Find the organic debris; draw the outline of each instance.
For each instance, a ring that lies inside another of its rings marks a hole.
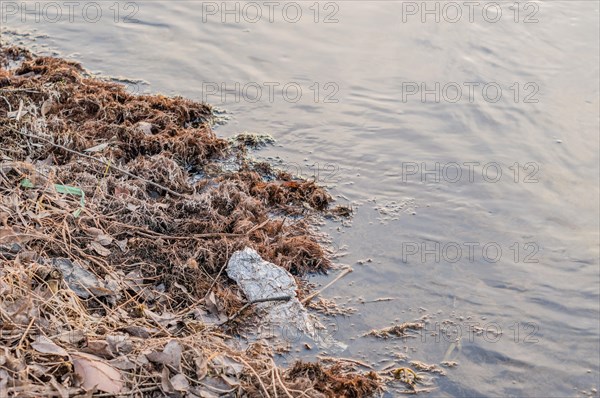
[[[287,371],[275,366],[272,348],[261,342],[245,345],[233,338],[228,320],[239,315],[247,299],[223,271],[233,253],[248,247],[266,260],[298,277],[307,272],[326,272],[331,262],[312,226],[313,218],[326,210],[332,198],[312,181],[297,181],[284,172],[264,179],[268,167],[247,161],[245,149],[215,136],[211,128],[212,112],[208,105],[181,98],[170,98],[159,95],[131,95],[119,84],[90,78],[79,64],[55,58],[35,57],[21,48],[1,48],[0,53],[0,395],[20,397],[118,395],[144,397],[180,396],[366,396],[378,389],[377,377],[348,371],[336,365],[300,364]],[[307,295],[305,284],[297,278],[299,295]],[[312,366],[320,372],[317,378],[302,370]]]
[[[352,377],[350,373],[354,368],[345,363],[339,362],[328,369],[317,363],[306,363],[299,361],[287,372],[286,377],[292,380],[306,380],[306,384],[327,396],[338,397],[364,397],[369,395],[378,388],[379,382],[379,376],[374,372],[369,372],[363,375],[357,373]]]
[[[244,132],[236,135],[230,138],[230,141],[237,144],[255,149],[267,146],[269,144],[275,144],[275,139],[271,135],[265,134],[261,134]]]
[[[408,332],[419,330],[424,328],[424,324],[416,322],[407,322],[399,325],[396,325],[379,330],[373,330],[366,334],[368,335],[386,339],[388,338],[401,337],[399,338],[415,337],[415,335]]]
[[[436,365],[434,364],[426,364],[422,362],[418,361],[411,361],[410,364],[416,369],[420,371],[432,373],[436,373],[441,375],[445,375],[445,371]]]
[[[359,311],[355,308],[337,304],[334,300],[327,299],[323,298],[319,298],[316,300],[312,300],[307,303],[307,307],[328,316],[348,316]]]

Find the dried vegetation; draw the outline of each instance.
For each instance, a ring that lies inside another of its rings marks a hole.
[[[181,98],[130,94],[120,85],[92,78],[76,63],[54,58],[36,57],[19,48],[3,48],[0,52],[0,395],[25,397],[50,396],[170,396],[359,397],[371,395],[379,385],[375,374],[364,375],[342,366],[300,363],[287,370],[274,365],[271,349],[261,342],[245,346],[234,338],[235,321],[222,328],[222,319],[235,315],[244,304],[244,297],[222,271],[232,253],[245,247],[255,248],[263,258],[299,276],[307,272],[325,272],[330,266],[328,256],[311,227],[310,216],[327,211],[331,196],[313,182],[295,180],[288,174],[275,172],[267,165],[247,162],[244,148],[217,137],[211,129],[212,112],[210,106]]]

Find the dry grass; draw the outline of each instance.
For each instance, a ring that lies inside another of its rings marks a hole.
[[[369,396],[379,387],[374,374],[364,376],[339,365],[300,364],[287,371],[274,365],[270,348],[261,344],[242,346],[218,320],[236,314],[244,304],[244,297],[222,271],[232,253],[245,247],[255,248],[264,258],[299,276],[307,272],[325,272],[331,262],[311,224],[311,216],[327,211],[331,196],[312,182],[294,180],[289,174],[275,172],[267,165],[246,161],[244,145],[233,146],[212,132],[210,106],[181,98],[130,95],[119,85],[90,78],[78,64],[59,59],[33,56],[23,49],[11,48],[0,51],[0,395],[25,397],[46,396],[200,396],[219,395],[280,397]],[[20,65],[8,70],[9,61]]]

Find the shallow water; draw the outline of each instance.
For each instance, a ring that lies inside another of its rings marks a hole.
[[[34,2],[2,2],[2,38],[79,60],[95,73],[128,78],[131,91],[176,94],[207,101],[227,111],[230,121],[217,129],[223,136],[242,131],[270,133],[278,142],[256,156],[283,158],[288,168],[331,187],[340,204],[351,204],[357,209],[351,227],[326,224],[340,250],[349,252],[339,260],[355,269],[324,294],[359,310],[354,316],[337,318],[335,337],[350,345],[340,356],[360,358],[379,369],[398,360],[398,353],[430,365],[452,360],[457,366],[446,370],[446,376],[433,376],[433,396],[570,396],[597,395],[600,374],[599,169],[599,3],[592,1],[514,2],[482,3],[471,11],[464,3],[426,2],[429,10],[439,9],[439,23],[435,14],[423,14],[423,2],[346,2],[228,3],[231,14],[224,13],[222,2],[156,1],[148,2],[81,2],[70,11],[66,3],[58,2],[63,19],[55,22],[57,8]],[[429,319],[427,330],[408,340],[381,340],[362,336],[370,330],[425,317]],[[296,23],[296,4],[303,14]],[[368,303],[381,297],[394,300]]]

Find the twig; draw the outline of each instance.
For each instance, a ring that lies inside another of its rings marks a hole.
[[[143,178],[131,173],[116,166],[110,163],[86,154],[70,149],[62,145],[54,143],[48,139],[30,134],[24,132],[14,128],[10,128],[14,131],[24,136],[34,139],[40,140],[45,142],[55,147],[76,155],[95,161],[113,169],[132,178],[137,179],[147,184],[154,186],[163,190],[167,192],[176,197],[185,198],[186,196],[157,183]]]
[[[34,318],[33,316],[25,331],[24,332],[17,345],[17,350],[20,350],[22,345],[22,344],[27,336],[35,320],[35,316]]]
[[[221,326],[235,319],[247,308],[251,305],[258,303],[276,301],[289,301],[292,297],[288,295],[286,296],[282,296],[267,298],[258,299],[251,301],[247,303],[243,306],[232,316],[223,322],[218,325]]]
[[[375,369],[371,366],[361,361],[353,359],[347,358],[338,358],[326,356],[318,355],[317,357],[322,360],[327,361],[336,362],[340,362],[338,361],[353,363],[366,368],[373,369]]]
[[[362,301],[361,304],[372,303],[380,302],[391,301],[395,300],[397,298],[389,297],[385,297],[383,298],[379,298],[372,300],[366,301]]]
[[[225,262],[214,279],[212,283],[204,297],[204,300],[210,294],[213,288],[216,284],[221,274],[227,265],[229,263]]]
[[[353,268],[346,268],[345,270],[332,281],[322,288],[316,292],[304,298],[300,303],[305,304],[311,300],[315,297],[321,294],[321,293],[347,274],[353,272]]]
[[[3,92],[19,92],[38,93],[42,93],[39,91],[30,89],[22,88],[1,88],[0,91]]]

